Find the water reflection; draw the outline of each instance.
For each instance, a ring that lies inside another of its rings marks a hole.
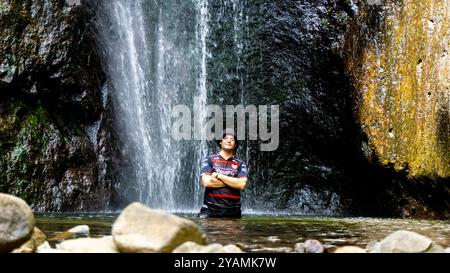
[[[231,235],[235,236],[239,236],[242,232],[243,227],[241,219],[231,219],[211,218],[203,218],[199,219],[198,223],[202,229],[208,234]]]
[[[342,218],[308,217],[247,217],[240,219],[191,219],[197,222],[208,235],[211,241],[223,244],[235,244],[248,252],[292,252],[295,248],[295,244],[310,239],[316,239],[322,242],[328,249],[348,245],[353,245],[365,248],[370,241],[382,239],[396,230],[407,230],[414,231],[429,237],[436,242],[444,246],[450,246],[450,226],[448,222],[442,221],[431,221],[388,219],[360,218]]]

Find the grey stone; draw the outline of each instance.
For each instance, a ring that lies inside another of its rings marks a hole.
[[[116,245],[121,252],[172,252],[178,246],[185,242],[190,241],[200,244],[206,244],[206,236],[194,222],[159,210],[151,209],[139,203],[133,203],[126,208],[120,215],[115,222],[112,229],[112,234]]]
[[[62,232],[53,237],[52,237],[47,240],[52,241],[60,241],[72,239],[82,238],[86,238],[90,236],[90,230],[89,226],[85,225],[79,225],[67,231]]]
[[[359,247],[353,246],[343,246],[345,247],[341,247],[335,250],[334,253],[365,253],[367,252],[363,249]]]
[[[83,237],[89,237],[90,235],[90,230],[89,226],[85,225],[79,225],[67,231],[71,233],[72,233],[74,237],[78,238]]]
[[[64,241],[56,246],[57,250],[63,251],[71,253],[119,253],[115,244],[114,244],[112,236],[108,236],[101,238],[84,238],[69,240]]]
[[[431,248],[433,241],[429,238],[414,232],[402,230],[399,230],[389,235],[385,238],[371,250],[371,253],[418,253],[425,252]]]
[[[297,243],[295,246],[295,252],[302,253],[322,253],[326,252],[326,250],[324,246],[319,241],[315,240],[308,240],[303,243]]]
[[[238,247],[234,245],[228,245],[224,246],[220,244],[216,243],[205,246],[206,245],[200,245],[196,243],[192,242],[186,242],[181,245],[175,249],[174,248],[173,253],[242,253],[243,251]]]
[[[31,209],[25,201],[11,195],[0,193],[0,252],[8,252],[19,247],[31,237],[34,227],[34,216]]]

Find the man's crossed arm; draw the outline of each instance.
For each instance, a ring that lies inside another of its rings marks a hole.
[[[228,176],[221,174],[216,173],[212,173],[211,175],[207,174],[203,175],[201,180],[204,187],[217,188],[228,186],[232,188],[240,190],[244,190],[246,186],[248,180],[247,177],[243,177],[237,178]]]

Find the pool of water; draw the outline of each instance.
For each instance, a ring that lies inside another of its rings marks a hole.
[[[180,215],[196,222],[208,236],[209,243],[234,244],[240,247],[246,252],[293,252],[296,243],[303,242],[309,239],[315,239],[321,241],[326,247],[331,248],[348,245],[355,245],[364,248],[371,240],[380,240],[396,230],[407,230],[414,231],[429,237],[434,241],[445,247],[450,247],[450,223],[446,221],[437,221],[369,218],[342,218],[320,217],[280,216],[246,216],[241,219],[200,219],[192,215]],[[88,225],[91,230],[91,237],[98,237],[111,235],[111,227],[118,215],[114,214],[49,214],[36,216],[36,226],[50,237],[78,225]]]

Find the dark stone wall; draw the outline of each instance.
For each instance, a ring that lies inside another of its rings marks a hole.
[[[414,66],[400,65],[414,62],[417,53],[429,44],[429,52],[440,52],[436,56],[442,59],[423,67],[423,71],[447,71],[442,64],[447,51],[442,46],[447,38],[433,39],[426,43],[420,39],[410,44],[411,37],[423,37],[421,29],[433,24],[434,29],[444,31],[445,20],[441,18],[442,12],[430,12],[426,9],[446,10],[435,1],[380,1],[380,5],[367,1],[304,0],[300,1],[276,1],[258,0],[240,2],[238,6],[209,1],[211,12],[209,46],[211,57],[208,66],[210,101],[223,106],[229,104],[280,105],[280,146],[275,152],[260,152],[259,145],[253,142],[243,143],[238,155],[247,159],[250,167],[251,182],[245,192],[248,209],[274,211],[284,210],[293,213],[397,217],[449,218],[449,179],[433,175],[412,175],[407,165],[391,164],[376,156],[381,152],[397,156],[407,153],[414,155],[432,154],[436,150],[442,151],[443,144],[448,137],[448,128],[442,120],[449,119],[445,111],[435,110],[441,113],[436,122],[424,115],[424,127],[432,134],[423,141],[433,144],[433,132],[439,132],[440,140],[431,146],[415,145],[417,139],[411,136],[405,144],[397,137],[399,145],[377,145],[381,135],[373,135],[368,139],[368,128],[381,129],[392,120],[398,120],[397,127],[407,126],[408,114],[416,111],[413,105],[427,105],[430,94],[424,91],[420,101],[415,101],[417,90],[410,89],[399,92],[389,89],[396,78],[411,79],[407,86],[413,87],[417,61]],[[363,98],[372,87],[373,92],[392,94],[386,96],[384,107],[390,102],[394,109],[401,109],[405,100],[410,100],[411,110],[384,115]],[[446,157],[424,159],[419,157],[423,161],[414,161],[422,168],[436,166],[446,170],[448,166]],[[412,122],[406,131],[401,129],[396,134],[420,135],[417,124]],[[400,41],[410,55],[389,53],[402,48],[390,41]],[[435,77],[423,78],[425,87],[434,79],[445,78],[435,73]],[[414,29],[407,26],[410,18],[420,26]],[[446,96],[436,96],[435,101],[447,104]],[[432,94],[445,92],[445,86],[441,87]],[[435,19],[423,20],[433,14]],[[367,123],[372,119],[377,119],[377,123]],[[236,18],[236,10],[243,13]],[[369,51],[371,58],[363,57]],[[388,129],[382,138],[388,138]],[[403,162],[401,157],[394,162]],[[250,148],[247,154],[245,146]]]
[[[110,171],[115,161],[109,98],[96,41],[94,22],[96,1],[32,0],[14,0],[0,3],[0,191],[16,195],[23,198],[37,211],[76,211],[103,210],[109,206],[114,186],[114,171]]]
[[[340,54],[343,44],[347,23],[354,14],[346,1],[247,1],[241,3],[242,18],[236,20],[231,3],[224,8],[220,3],[210,1],[212,12],[210,45],[211,57],[208,73],[212,102],[222,105],[231,104],[280,105],[280,144],[278,150],[271,152],[260,152],[259,143],[251,142],[243,143],[238,156],[246,157],[246,146],[250,147],[248,161],[250,167],[251,181],[244,200],[250,200],[248,207],[257,210],[284,210],[295,213],[328,214],[344,214],[351,207],[350,200],[345,200],[345,191],[343,187],[352,176],[344,167],[352,158],[354,128],[350,82]],[[239,37],[239,45],[235,41],[235,37]],[[225,33],[232,33],[239,30],[235,35]]]

